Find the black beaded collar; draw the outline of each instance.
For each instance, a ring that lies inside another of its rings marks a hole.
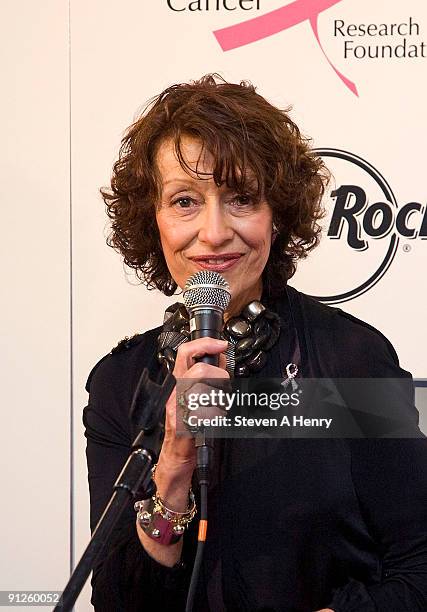
[[[267,361],[267,353],[278,340],[280,333],[280,319],[277,314],[269,310],[260,302],[256,300],[249,303],[238,316],[230,318],[225,324],[222,337],[229,341],[229,347],[226,352],[227,364],[227,371],[233,376],[244,377],[261,370]],[[158,361],[169,371],[173,370],[178,347],[184,342],[188,341],[190,337],[188,312],[182,303],[177,302],[166,310],[162,330],[158,338]]]

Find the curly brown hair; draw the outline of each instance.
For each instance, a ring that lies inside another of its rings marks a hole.
[[[212,176],[218,186],[225,182],[231,188],[243,193],[248,169],[257,177],[258,193],[262,193],[272,209],[273,219],[278,231],[263,273],[264,286],[270,295],[280,292],[290,277],[295,273],[297,260],[306,256],[308,252],[318,244],[320,231],[319,220],[324,214],[321,203],[329,175],[322,161],[309,147],[309,139],[302,136],[298,128],[288,115],[290,109],[278,109],[258,94],[251,83],[243,81],[238,84],[229,83],[217,74],[209,74],[198,80],[169,87],[151,101],[136,121],[127,131],[122,141],[118,159],[114,165],[110,188],[101,188],[108,215],[112,222],[107,244],[123,254],[125,264],[135,270],[137,277],[150,288],[157,288],[167,295],[172,295],[177,287],[168,270],[161,246],[155,211],[161,196],[161,182],[155,159],[158,148],[167,139],[173,139],[177,156],[184,170],[189,171],[181,151],[181,140],[184,135],[200,139],[204,148],[213,156],[214,164]]]

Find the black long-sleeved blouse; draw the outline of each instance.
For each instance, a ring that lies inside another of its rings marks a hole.
[[[427,441],[421,434],[416,439],[231,439],[216,441],[214,482],[209,494],[209,530],[195,611],[249,611],[312,612],[328,606],[336,612],[425,612],[427,608]],[[400,368],[394,348],[379,331],[336,308],[327,307],[288,287],[282,298],[269,305],[281,316],[282,330],[279,344],[273,348],[261,376],[283,376],[285,364],[298,359],[303,377],[366,378],[406,378],[411,375]],[[91,507],[91,526],[93,530],[110,496],[115,479],[128,456],[132,440],[128,412],[135,385],[143,368],[148,367],[154,378],[159,372],[155,354],[158,328],[138,336],[101,360],[90,374],[87,385],[89,403],[84,412]],[[141,545],[135,529],[135,512],[129,503],[94,573],[92,602],[97,611],[183,610],[195,552],[196,520],[185,535],[182,561],[173,568],[165,568],[149,557]],[[396,399],[416,430],[417,416],[411,392]]]

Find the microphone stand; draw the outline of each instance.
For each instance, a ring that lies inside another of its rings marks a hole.
[[[142,373],[133,396],[130,412],[133,432],[138,432],[132,444],[132,451],[113,487],[113,493],[93,533],[90,541],[68,582],[64,590],[59,604],[54,608],[54,612],[67,612],[71,610],[99,556],[107,543],[114,526],[131,499],[147,499],[154,493],[150,470],[157,460],[164,434],[164,421],[165,405],[176,383],[174,376],[168,373],[161,386],[149,380],[148,371],[145,367]]]

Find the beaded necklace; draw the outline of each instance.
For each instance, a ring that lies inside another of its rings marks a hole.
[[[238,316],[230,318],[225,324],[221,337],[229,342],[229,347],[225,353],[227,362],[226,368],[230,376],[247,377],[263,368],[267,360],[267,353],[278,340],[280,333],[280,319],[277,314],[269,310],[259,300],[254,300],[247,305]],[[163,328],[158,338],[158,349],[157,358],[167,371],[173,371],[177,351],[179,346],[190,339],[189,322],[189,316],[184,304],[177,302],[165,310]]]

